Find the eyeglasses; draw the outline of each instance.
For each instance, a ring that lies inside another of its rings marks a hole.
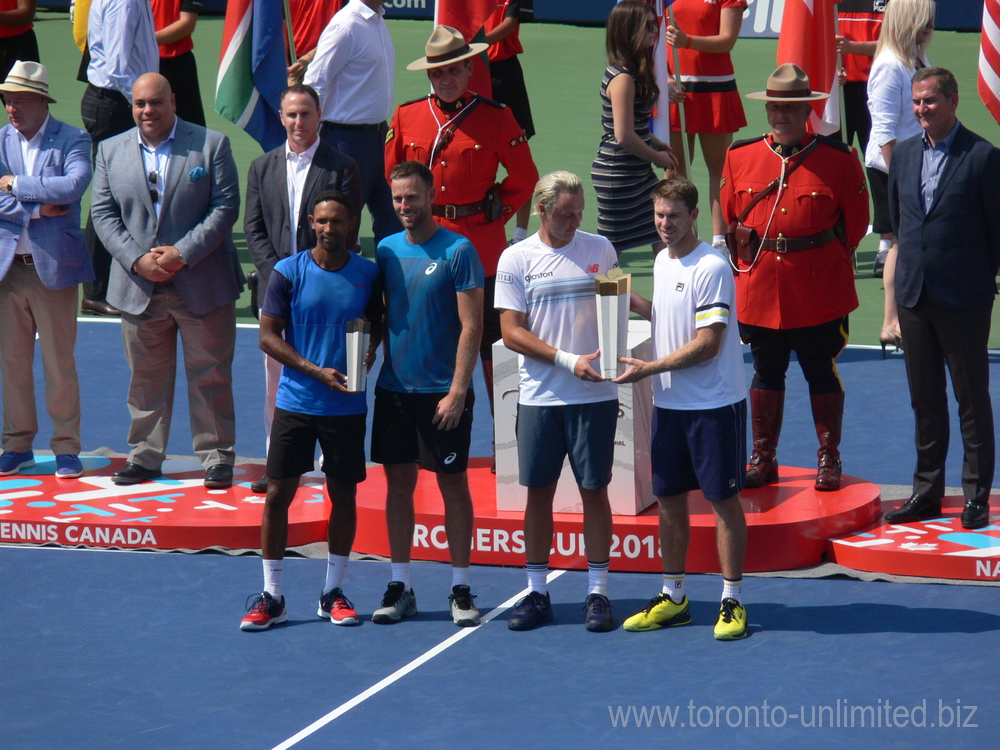
[[[154,186],[149,189],[149,193],[151,200],[154,204],[158,202],[160,198],[159,190],[155,187],[158,183],[159,176],[158,174],[158,170],[154,170],[149,173],[147,177],[149,184]]]

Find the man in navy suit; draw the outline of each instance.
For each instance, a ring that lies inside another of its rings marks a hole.
[[[316,235],[311,226],[309,217],[314,200],[321,192],[333,189],[346,194],[350,198],[352,215],[359,216],[362,205],[362,193],[359,169],[353,160],[319,138],[320,111],[318,94],[310,86],[298,84],[287,88],[281,95],[279,114],[287,133],[287,143],[253,160],[248,172],[244,226],[248,248],[258,273],[259,300],[264,300],[272,269],[278,261],[299,251],[312,249],[316,244]],[[281,364],[265,353],[265,374],[266,396],[264,408],[265,435],[270,436]],[[256,492],[267,492],[266,475],[250,486]],[[347,238],[347,249],[355,249],[358,234],[356,226]]]
[[[244,280],[230,232],[239,214],[238,174],[227,137],[175,117],[174,97],[166,78],[154,72],[140,76],[132,90],[132,111],[137,127],[101,142],[98,147],[91,210],[95,230],[113,258],[107,300],[122,311],[123,345],[132,372],[127,402],[132,419],[128,440],[132,448],[126,465],[111,477],[116,484],[131,485],[159,476],[166,454],[173,403],[178,333],[184,350],[193,449],[206,470],[205,487],[223,489],[232,485],[235,433],[232,369],[236,335],[235,308]]]
[[[48,73],[40,63],[17,61],[1,86],[10,123],[0,130],[0,317],[0,372],[3,395],[3,453],[0,457],[0,475],[10,475],[35,464],[31,445],[38,430],[32,366],[37,331],[44,365],[46,407],[53,425],[51,448],[56,457],[56,476],[63,479],[81,476],[80,395],[74,355],[78,284],[95,278],[80,228],[81,198],[91,180],[88,134],[49,116]]]
[[[989,523],[989,496],[994,474],[995,444],[987,349],[1000,255],[1000,151],[957,120],[958,89],[954,74],[942,68],[923,68],[912,79],[913,111],[925,132],[899,143],[893,151],[889,172],[890,218],[899,243],[895,288],[912,405],[915,414],[917,459],[911,499],[885,519],[892,524],[939,516],[945,487],[945,464],[950,434],[945,369],[949,370],[959,410],[964,452],[962,482],[966,502],[960,520],[965,529],[981,528]]]

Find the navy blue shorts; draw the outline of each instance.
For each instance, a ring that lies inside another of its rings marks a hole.
[[[617,399],[594,403],[567,405],[537,406],[518,404],[516,427],[520,484],[529,487],[544,487],[556,482],[560,476],[564,460],[567,456],[578,486],[588,490],[598,490],[608,486],[611,480],[614,455],[614,442],[619,405]]]
[[[747,456],[746,437],[747,401],[715,409],[701,410],[679,410],[654,408],[651,453],[653,492],[657,497],[666,497],[700,489],[708,501],[722,501],[741,491],[744,486]]]

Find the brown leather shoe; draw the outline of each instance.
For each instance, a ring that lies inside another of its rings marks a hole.
[[[746,469],[745,487],[755,488],[778,481],[778,463],[776,459],[776,449],[783,419],[784,392],[750,388],[751,421],[753,436],[753,451]]]
[[[81,304],[81,313],[89,313],[102,316],[117,317],[121,315],[121,310],[120,310],[104,300],[93,300],[83,297]]]
[[[833,491],[840,488],[842,469],[839,448],[841,439],[845,393],[812,394],[811,403],[816,432],[820,445],[818,452],[818,471],[814,489],[818,491]]]

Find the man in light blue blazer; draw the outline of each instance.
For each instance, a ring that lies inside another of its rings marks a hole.
[[[166,78],[151,72],[138,78],[132,90],[132,109],[136,128],[103,141],[98,150],[92,196],[92,217],[95,229],[113,258],[107,301],[122,311],[123,342],[132,373],[127,400],[132,420],[128,441],[132,447],[127,464],[112,476],[116,484],[136,484],[158,476],[166,456],[176,371],[176,337],[180,334],[187,376],[193,449],[206,470],[205,486],[214,489],[231,486],[234,456],[235,426],[231,371],[235,342],[235,305],[244,280],[230,232],[239,212],[238,174],[227,137],[176,118],[174,98]]]
[[[3,452],[0,456],[0,475],[10,475],[35,464],[31,445],[38,430],[32,366],[36,333],[40,342],[44,367],[46,407],[54,427],[50,447],[55,455],[57,478],[80,477],[80,395],[75,360],[77,285],[95,278],[80,228],[81,198],[91,180],[88,134],[49,116],[48,73],[40,63],[16,61],[0,89],[5,95],[9,124],[0,129],[0,317],[0,373],[3,396]]]

